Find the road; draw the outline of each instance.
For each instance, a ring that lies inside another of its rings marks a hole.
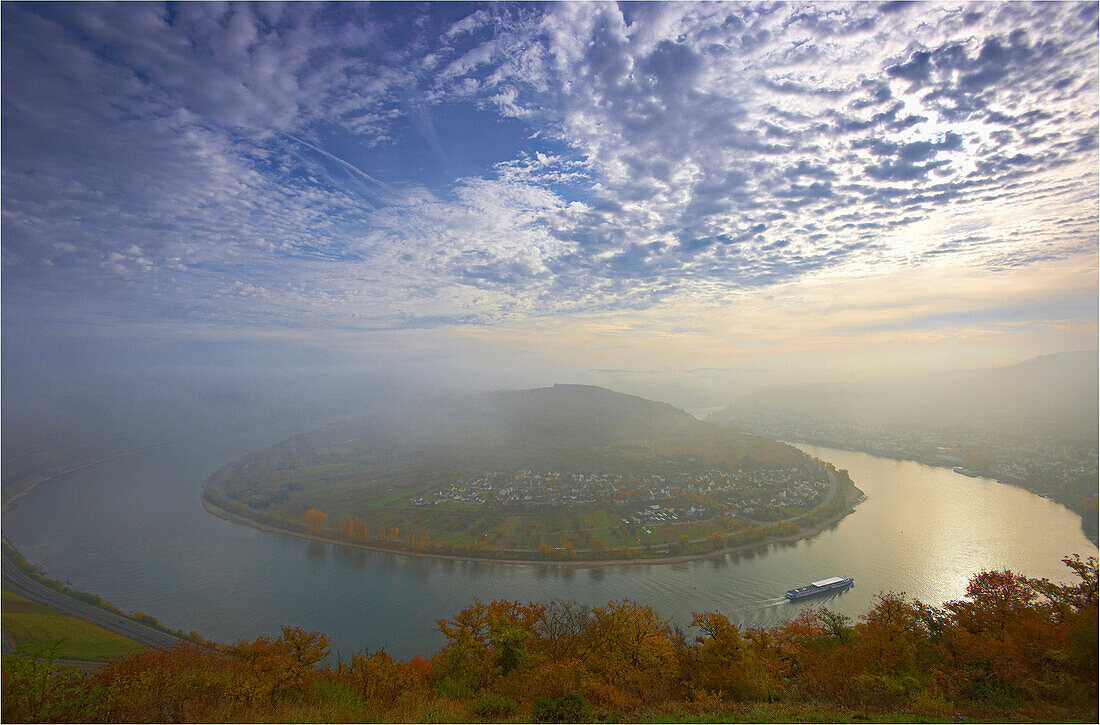
[[[79,618],[155,649],[169,648],[186,641],[181,637],[158,630],[104,609],[84,602],[72,596],[49,587],[33,579],[20,570],[5,552],[2,557],[1,573],[4,588],[28,599]]]

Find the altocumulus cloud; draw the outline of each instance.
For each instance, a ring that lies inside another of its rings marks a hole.
[[[974,268],[1000,269],[1095,251],[1097,234],[1097,21],[1095,4],[771,4],[341,5],[133,4],[29,5],[3,4],[3,298],[10,314],[70,321],[197,323],[234,328],[398,328],[649,307],[670,299],[720,300],[733,291],[796,280],[823,270],[889,268],[953,259]],[[946,220],[929,233],[928,219]]]

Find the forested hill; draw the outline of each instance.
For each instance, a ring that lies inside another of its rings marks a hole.
[[[595,445],[651,438],[690,437],[701,428],[700,422],[687,413],[666,403],[656,402],[594,386],[557,384],[552,387],[518,391],[502,391],[455,400],[455,422],[463,426],[477,419],[490,426],[498,425],[511,440],[537,442],[566,442],[582,445]]]
[[[797,449],[765,438],[740,434],[718,425],[701,421],[674,406],[593,386],[560,384],[531,390],[499,391],[436,399],[394,415],[364,418],[296,437],[264,452],[260,456],[299,457],[303,451],[324,452],[342,460],[367,460],[383,469],[413,459],[432,459],[442,466],[491,470],[516,469],[637,473],[675,469],[687,461],[724,468],[778,468],[802,464],[807,458]]]

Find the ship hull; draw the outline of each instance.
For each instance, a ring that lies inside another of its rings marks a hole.
[[[823,594],[847,589],[854,585],[854,579],[850,578],[844,578],[822,586],[811,585],[788,591],[785,596],[789,601],[794,601],[816,596]]]

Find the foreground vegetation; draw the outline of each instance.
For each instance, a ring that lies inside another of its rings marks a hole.
[[[8,721],[518,721],[558,722],[581,721],[1097,721],[1097,562],[1075,556],[1064,561],[1078,575],[1074,584],[1062,585],[1005,572],[981,572],[972,578],[965,598],[934,607],[893,594],[881,595],[869,612],[855,622],[826,610],[805,609],[797,618],[772,628],[740,630],[719,612],[696,613],[691,637],[658,616],[652,608],[625,600],[592,609],[569,603],[480,602],[438,623],[447,643],[432,657],[398,661],[380,650],[331,663],[326,635],[286,626],[278,638],[263,637],[230,645],[185,644],[171,650],[141,652],[87,674],[63,671],[40,653],[5,660],[3,714]]]
[[[77,660],[114,660],[145,649],[141,644],[80,619],[61,613],[3,589],[2,594],[2,622],[3,632],[25,651],[40,651],[53,646],[56,641],[61,643],[52,651],[57,658]]]

